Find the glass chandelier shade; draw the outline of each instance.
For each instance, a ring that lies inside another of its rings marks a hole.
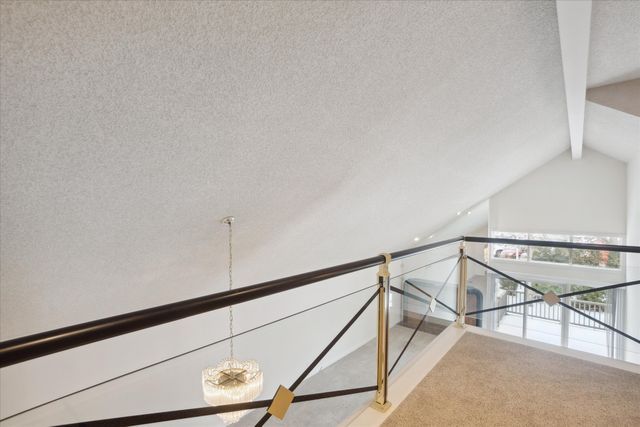
[[[202,372],[202,384],[204,399],[207,404],[215,406],[248,402],[255,400],[263,390],[263,374],[260,370],[258,362],[254,360],[240,361],[234,358],[233,345],[233,307],[229,306],[230,357],[222,360],[214,367],[207,367]],[[221,221],[229,226],[229,290],[233,287],[232,272],[233,259],[232,252],[232,229],[233,217],[226,217]],[[226,426],[237,422],[251,410],[243,410],[218,414]]]
[[[259,396],[263,388],[263,374],[260,370],[258,363],[254,360],[242,362],[231,358],[222,360],[215,368],[205,368],[202,373],[202,383],[205,403],[214,406],[253,401]],[[217,414],[226,425],[238,422],[249,410],[240,411]]]

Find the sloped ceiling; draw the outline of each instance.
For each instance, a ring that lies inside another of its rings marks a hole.
[[[2,2],[0,38],[1,235],[2,339],[225,289],[226,230],[217,220],[229,214],[236,215],[236,286],[240,286],[409,246],[416,234],[448,221],[459,210],[477,203],[567,149],[569,145],[555,2],[504,2],[240,3],[204,2]],[[602,72],[597,81],[607,81],[611,76]]]
[[[593,1],[592,12],[589,64],[587,78],[589,88],[597,88],[614,83],[625,82],[640,78],[640,1]],[[602,105],[587,101],[585,111],[584,144],[617,159],[628,162],[640,156],[640,117]],[[640,108],[640,96],[635,96],[636,110]],[[633,89],[637,91],[637,84]]]
[[[592,1],[592,11],[589,62],[587,81],[588,87],[596,87],[617,82],[640,78],[640,2],[633,0],[607,0]]]
[[[636,156],[640,154],[640,117],[629,114],[592,102],[586,102],[585,121],[585,144],[590,147],[617,159],[626,162],[633,160]]]

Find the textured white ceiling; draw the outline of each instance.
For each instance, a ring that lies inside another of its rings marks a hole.
[[[587,100],[585,114],[585,144],[590,147],[617,159],[626,162],[630,161],[640,154],[640,117],[625,113]]]
[[[591,37],[590,42],[588,77],[588,87],[595,87],[616,82],[629,80],[640,77],[640,1],[634,0],[615,0],[609,1],[599,0],[592,3]]]
[[[593,1],[588,77],[588,87],[599,87],[613,83],[640,78],[640,1]],[[588,146],[615,158],[627,162],[635,158],[640,151],[640,118],[591,102],[587,102],[585,110],[584,143]]]
[[[569,147],[555,2],[319,2],[315,3],[129,2],[2,2],[0,36],[1,242],[2,339],[224,289],[225,229],[217,221],[227,214],[237,215],[236,261],[238,286],[409,246],[414,236],[444,222],[457,211],[477,203]]]

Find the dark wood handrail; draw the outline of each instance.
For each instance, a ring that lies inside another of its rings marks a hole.
[[[268,296],[379,265],[385,263],[385,257],[380,255],[374,257],[257,284],[232,290],[127,313],[0,342],[0,368],[76,347],[178,320],[218,309]],[[473,242],[555,247],[640,253],[640,247],[632,246],[585,244],[574,243],[461,236],[433,243],[391,253],[392,260],[404,258],[415,254],[461,241]]]
[[[374,257],[257,284],[236,289],[136,311],[9,340],[0,343],[0,368],[76,347],[178,320],[207,312],[253,300],[368,268],[385,263],[385,256],[379,255]],[[392,253],[392,259],[400,259],[421,252],[463,240],[462,236],[451,239]]]

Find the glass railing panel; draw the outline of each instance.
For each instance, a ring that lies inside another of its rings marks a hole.
[[[213,366],[230,355],[230,341],[227,337],[188,353],[129,374],[18,415],[5,418],[1,426],[39,426],[70,423],[158,412],[207,407],[203,394],[202,373],[204,368]],[[234,357],[242,361],[256,359],[263,375],[263,388],[255,400],[270,399],[280,384],[289,387],[375,292],[375,285],[338,300],[305,311],[249,331],[234,330],[233,347]],[[375,300],[336,345],[329,359],[323,360],[306,380],[320,392],[321,386],[331,381],[318,382],[319,375],[326,370],[332,377],[332,367],[350,354],[375,338],[375,313],[377,305]],[[375,385],[375,367],[369,372],[354,373],[357,378],[341,378],[334,383],[336,388],[357,380],[364,385]],[[179,421],[181,425],[198,425],[219,426],[225,425],[218,415]],[[214,329],[229,328],[223,321],[212,325],[203,319],[197,327]],[[29,393],[29,387],[46,387],[46,372],[41,384],[24,384],[21,392]],[[327,405],[338,402],[341,398],[327,399]],[[266,409],[254,409],[255,414],[263,414]],[[163,424],[176,426],[178,421],[174,420]],[[243,420],[236,425],[248,425]],[[242,418],[250,420],[251,413]],[[101,365],[96,360],[96,370]]]
[[[366,309],[360,317],[325,356],[311,373],[295,390],[295,396],[302,396],[372,386],[376,386],[377,348],[377,324],[378,306],[376,298]],[[271,417],[267,425],[302,426],[317,426],[340,425],[372,402],[374,398],[374,391],[370,391],[341,396],[294,403],[290,406],[283,421]],[[335,302],[336,309],[354,314],[359,307],[355,308],[351,297]],[[263,416],[266,410],[256,410],[244,419],[240,425],[254,426]],[[375,286],[362,292],[358,299],[367,298],[377,289]],[[316,358],[317,354],[313,354],[306,361],[308,365]],[[283,383],[288,388],[291,383]],[[330,338],[325,344],[329,344]]]
[[[466,321],[476,326],[481,326],[488,329],[514,336],[522,336],[523,326],[525,315],[525,307],[521,305],[514,305],[524,302],[525,296],[525,288],[514,281],[504,278],[492,273],[483,272],[483,274],[476,273],[471,279],[473,285],[482,295],[482,301],[474,306],[468,304]],[[478,313],[474,314],[475,312],[504,306],[510,306],[503,309]]]
[[[458,245],[454,244],[437,250],[419,254],[402,261],[402,267],[390,280],[393,291],[392,296],[391,319],[389,335],[389,368],[393,374],[399,372],[419,354],[455,319],[456,291],[459,278]]]

